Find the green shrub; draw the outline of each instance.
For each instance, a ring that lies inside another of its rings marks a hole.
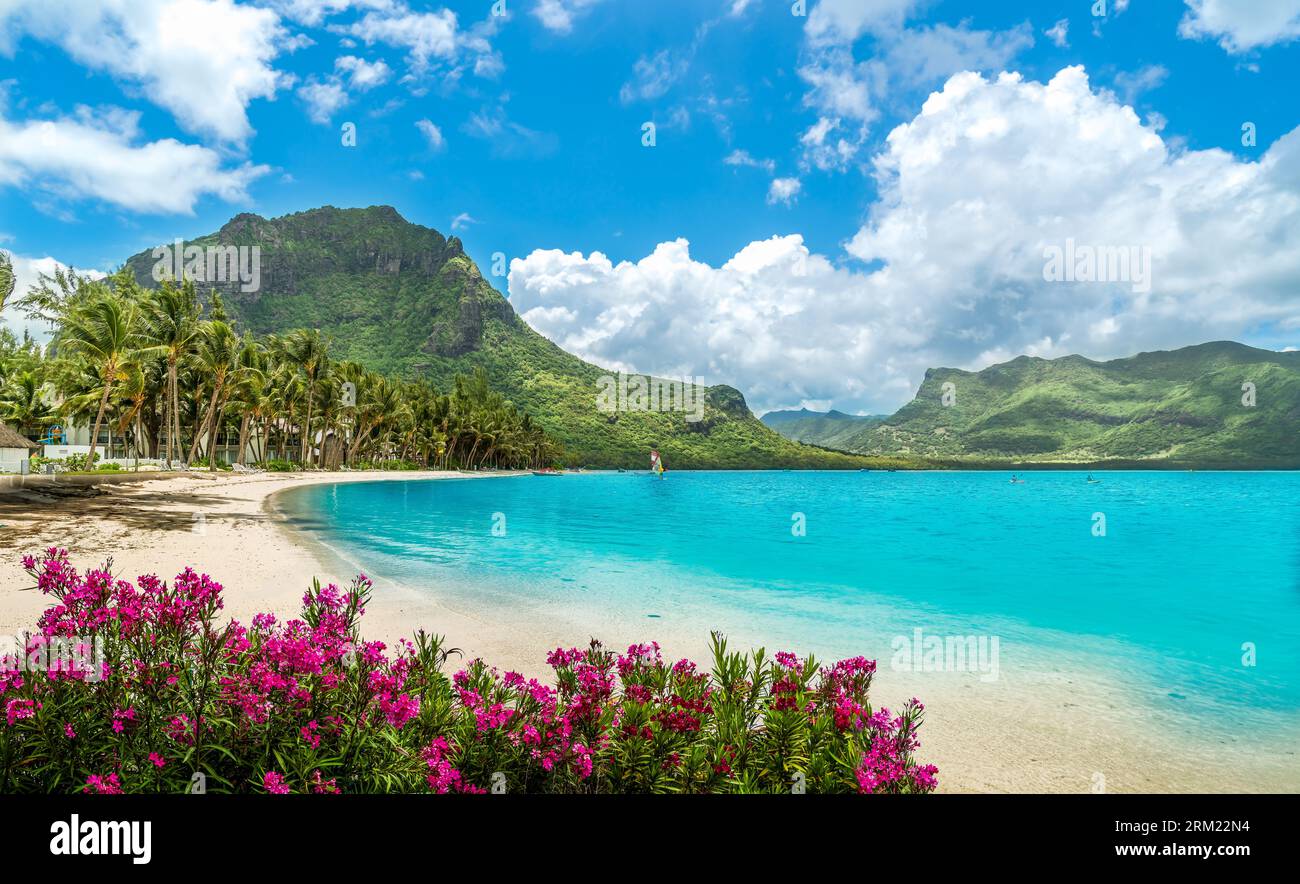
[[[347,590],[312,582],[299,617],[283,622],[266,613],[247,624],[218,622],[223,587],[188,568],[170,585],[150,575],[129,584],[104,568],[78,574],[61,549],[23,558],[23,567],[53,602],[23,650],[1,657],[0,792],[184,792],[201,773],[210,792],[482,792],[498,788],[522,793],[926,793],[936,788],[935,768],[915,760],[923,707],[913,699],[893,713],[868,702],[876,662],[858,656],[827,666],[789,652],[733,652],[714,634],[711,669],[663,659],[658,644],[639,644],[618,655],[593,640],[585,650],[557,648],[548,655],[553,686],[473,660],[449,677],[443,667],[455,652],[422,632],[388,652],[383,643],[363,641],[358,627],[373,587],[363,575]]]

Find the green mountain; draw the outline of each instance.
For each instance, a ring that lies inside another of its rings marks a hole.
[[[865,430],[878,425],[887,419],[886,415],[855,416],[833,410],[829,412],[817,412],[806,409],[767,412],[761,419],[764,424],[791,440],[826,448],[844,450],[847,442]]]
[[[1300,468],[1300,352],[1274,352],[1229,342],[1214,342],[1167,352],[1153,352],[1101,363],[1076,355],[1049,360],[1024,356],[974,373],[952,369],[929,369],[915,399],[883,422],[846,435],[834,435],[834,446],[816,434],[800,435],[804,441],[852,452],[915,457],[958,464],[991,462],[1062,463],[1130,462],[1143,466],[1261,467]],[[1245,405],[1243,384],[1254,384],[1255,405]],[[951,405],[944,405],[945,384],[951,384]],[[784,434],[792,424],[774,424]],[[832,432],[841,422],[827,423]]]
[[[531,415],[565,447],[572,462],[598,467],[647,468],[649,448],[659,446],[669,468],[854,468],[871,464],[868,460],[800,445],[767,428],[751,414],[740,391],[719,385],[700,392],[705,402],[701,421],[689,421],[683,412],[603,410],[596,405],[602,379],[611,373],[567,353],[531,329],[517,315],[505,297],[488,283],[455,237],[446,238],[434,230],[407,222],[390,206],[361,209],[321,208],[272,219],[242,213],[213,234],[185,242],[185,247],[260,247],[260,287],[247,293],[236,280],[199,282],[202,297],[217,289],[231,315],[257,334],[282,333],[298,328],[319,328],[333,339],[332,357],[350,360],[394,376],[427,378],[446,390],[456,376],[482,366],[495,387]],[[155,286],[153,250],[132,257],[126,262],[142,285]]]

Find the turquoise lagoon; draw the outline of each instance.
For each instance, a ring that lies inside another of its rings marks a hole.
[[[1017,485],[1003,472],[867,472],[670,472],[663,481],[644,473],[591,473],[454,481],[391,481],[307,487],[286,493],[283,506],[290,518],[377,575],[488,611],[526,608],[536,616],[585,608],[598,621],[644,624],[644,639],[659,638],[662,625],[706,633],[711,629],[824,657],[863,654],[889,661],[898,636],[997,636],[1002,667],[1104,667],[1153,710],[1228,728],[1293,722],[1300,707],[1300,473],[1106,472],[1092,485],[1081,472],[1031,472]]]

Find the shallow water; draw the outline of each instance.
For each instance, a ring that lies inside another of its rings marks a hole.
[[[1104,669],[1153,713],[1234,731],[1292,725],[1300,703],[1300,473],[1099,472],[1099,485],[1074,472],[1034,472],[1013,486],[1004,472],[671,472],[662,482],[644,473],[595,473],[482,481],[380,482],[297,488],[284,499],[285,512],[374,573],[476,607],[544,617],[584,609],[599,622],[631,624],[652,639],[658,622],[686,623],[826,656],[869,655],[897,666],[917,636],[985,638],[985,658],[930,657],[931,664],[976,668],[987,678],[1031,670]],[[998,639],[998,658],[990,660],[992,638]]]

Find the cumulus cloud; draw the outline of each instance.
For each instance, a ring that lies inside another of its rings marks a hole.
[[[840,0],[821,0],[809,14],[805,32],[813,44],[851,43],[867,33],[879,35],[901,30],[905,21],[923,4],[920,0]]]
[[[139,114],[115,108],[92,109],[81,107],[74,116],[48,119],[11,120],[0,114],[0,185],[20,187],[65,201],[92,199],[140,212],[192,214],[197,200],[210,194],[229,202],[246,202],[248,184],[269,171],[269,167],[249,164],[228,167],[220,153],[203,146],[184,144],[171,138],[145,142],[138,128]]]
[[[408,60],[412,67],[421,70],[426,69],[433,59],[449,59],[455,56],[458,46],[458,31],[456,14],[450,10],[443,9],[432,12],[417,12],[405,8],[394,12],[370,12],[347,28],[347,32],[371,45],[377,43],[403,48],[408,51]]]
[[[718,267],[693,259],[686,240],[663,243],[641,261],[613,263],[606,255],[539,251],[511,263],[510,300],[535,328],[562,346],[606,367],[667,374],[693,374],[741,388],[755,410],[830,402],[845,410],[875,412],[892,410],[913,395],[928,366],[979,368],[1025,353],[1051,357],[1079,351],[1096,359],[1249,334],[1265,328],[1294,333],[1300,326],[1295,284],[1300,272],[1300,129],[1280,138],[1258,162],[1244,162],[1221,150],[1177,152],[1107,90],[1094,90],[1082,68],[1065,68],[1047,83],[1025,81],[1018,75],[957,74],[926,101],[918,115],[892,132],[872,164],[881,195],[846,249],[862,266],[846,266],[811,252],[797,234],[751,243]],[[1052,283],[1044,280],[1045,249],[1071,240],[1088,245],[1150,247],[1154,269],[1150,292],[1122,283]]]
[[[151,101],[169,111],[184,129],[240,144],[252,134],[246,111],[252,100],[273,97],[286,80],[271,64],[284,47],[295,45],[273,10],[236,4],[229,0],[116,0],[92,4],[80,0],[8,0],[0,5],[0,53],[11,55],[23,35],[58,45],[80,64],[107,73],[138,88]]]
[[[1180,25],[1180,35],[1194,39],[1205,38],[1216,39],[1225,50],[1232,53],[1240,53],[1262,47],[1292,42],[1300,37],[1300,0],[1186,0],[1188,9]]]
[[[802,189],[801,181],[795,177],[774,178],[770,183],[767,199],[769,204],[781,203],[787,205],[792,204]]]
[[[369,62],[364,59],[350,55],[337,58],[335,62],[336,70],[347,74],[349,78],[349,85],[353,88],[363,92],[383,84],[388,81],[392,73],[390,68],[382,59],[374,62]]]
[[[349,96],[339,80],[335,78],[319,79],[311,76],[296,92],[308,107],[308,115],[313,122],[323,125],[329,125],[334,114],[349,102]]]
[[[379,44],[406,50],[406,61],[410,78],[419,78],[436,69],[445,70],[451,79],[456,79],[466,67],[481,77],[494,77],[505,68],[499,54],[493,50],[489,39],[496,33],[501,17],[492,16],[468,28],[460,27],[455,12],[447,8],[415,11],[403,2],[391,2],[367,11],[360,19],[345,25],[330,25],[332,31],[361,40],[368,46]]]
[[[596,6],[602,0],[535,0],[532,13],[547,30],[557,33],[566,34],[572,31],[576,19],[592,7]]]

